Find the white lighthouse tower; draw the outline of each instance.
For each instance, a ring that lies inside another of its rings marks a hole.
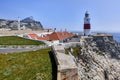
[[[84,36],[86,36],[90,35],[90,28],[91,30],[90,22],[89,13],[86,11],[84,19]]]
[[[18,17],[18,30],[20,30],[20,17]]]

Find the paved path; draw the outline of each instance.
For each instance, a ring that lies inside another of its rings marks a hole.
[[[39,47],[27,48],[0,48],[0,53],[8,53],[15,52],[19,52],[32,51],[38,50],[46,48],[48,48],[48,46],[41,46],[43,47]]]

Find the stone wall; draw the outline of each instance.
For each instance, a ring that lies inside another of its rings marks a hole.
[[[57,80],[78,80],[78,70],[76,64],[71,56],[67,54],[65,54],[64,46],[62,45],[55,45],[57,46],[52,46],[52,51],[56,62],[57,68]]]

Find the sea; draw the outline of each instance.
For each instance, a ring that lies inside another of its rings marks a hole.
[[[120,43],[120,33],[109,33],[113,35],[114,40],[115,40]]]
[[[108,34],[112,34],[114,39],[115,40],[120,43],[120,33],[114,32],[102,32]]]

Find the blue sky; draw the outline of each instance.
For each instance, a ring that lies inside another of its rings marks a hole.
[[[18,15],[22,19],[26,17],[33,16],[35,20],[37,20],[41,22],[44,28],[57,28],[57,30],[64,30],[65,28],[70,31],[82,31],[83,29],[83,25],[84,21],[83,20],[85,11],[88,11],[90,14],[91,19],[91,23],[92,31],[99,31],[116,32],[120,32],[120,0],[1,0],[0,3],[0,7],[1,9],[0,14],[0,18],[11,19],[17,19]]]

